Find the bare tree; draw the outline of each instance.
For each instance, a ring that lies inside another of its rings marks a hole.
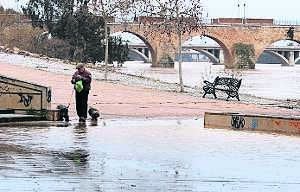
[[[158,30],[165,34],[176,34],[178,38],[178,44],[179,66],[179,74],[180,92],[184,92],[184,88],[182,76],[182,37],[185,33],[189,33],[195,30],[200,30],[202,27],[202,18],[203,8],[200,0],[143,0],[137,0],[134,2],[136,9],[135,8],[136,14],[143,16],[155,17],[156,19],[154,25],[160,29]]]
[[[133,2],[132,0],[93,0],[90,4],[94,14],[103,17],[104,21],[105,39],[105,60],[104,58],[105,66],[105,72],[104,79],[107,80],[108,64],[108,57],[109,49],[108,51],[109,45],[108,47],[109,35],[108,24],[112,22],[115,22],[115,19],[119,19],[121,21],[125,18],[124,15],[129,15],[130,7]]]

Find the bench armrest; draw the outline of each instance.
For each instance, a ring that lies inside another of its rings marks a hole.
[[[208,85],[212,85],[215,84],[206,80],[203,81],[203,82]]]

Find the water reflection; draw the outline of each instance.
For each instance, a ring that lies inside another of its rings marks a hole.
[[[58,155],[63,157],[69,160],[71,160],[77,165],[83,165],[87,164],[89,156],[89,154],[87,150],[83,149],[77,149],[67,152],[56,152],[57,155],[58,153]]]
[[[97,127],[98,125],[98,120],[91,120],[89,126],[93,127],[93,126]]]
[[[25,132],[23,129],[10,129],[1,133],[1,137],[11,139],[1,141],[0,154],[0,191],[49,191],[106,191],[222,191],[240,191],[244,192],[259,191],[291,191],[300,186],[299,162],[300,158],[300,142],[298,137],[291,137],[287,136],[228,130],[203,129],[203,119],[193,120],[171,120],[165,119],[159,120],[145,119],[131,120],[119,119],[117,120],[107,120],[107,126],[92,126],[88,123],[84,126],[74,123],[67,127],[50,126],[49,128],[32,127]]]
[[[78,146],[87,147],[88,145],[88,138],[87,140],[88,129],[86,123],[79,123],[75,125],[73,129],[74,135],[73,133],[74,137],[74,146]]]
[[[75,123],[74,130],[74,135],[81,136],[85,136],[86,139],[87,128],[87,124],[85,123],[77,123],[76,125]]]

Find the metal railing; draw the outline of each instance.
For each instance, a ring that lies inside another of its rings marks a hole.
[[[300,19],[274,19],[273,21],[273,25],[286,26],[295,26],[300,25]],[[212,20],[216,18],[203,18],[203,24],[209,25],[214,24]],[[219,24],[215,23],[215,25],[223,25],[225,24],[230,25],[230,23],[227,23],[221,24],[221,23]],[[231,23],[232,24],[243,24],[242,22],[240,23]],[[247,22],[247,17],[246,20]]]
[[[290,26],[300,25],[300,20],[296,20],[295,18],[295,20],[285,19],[275,19],[274,21],[274,25],[282,25],[287,26],[285,25]]]

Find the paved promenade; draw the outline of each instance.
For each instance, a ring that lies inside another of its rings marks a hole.
[[[234,101],[217,100],[190,96],[181,93],[145,88],[134,85],[130,86],[119,84],[116,82],[106,82],[98,80],[94,80],[92,83],[92,88],[89,99],[89,105],[93,106],[99,109],[104,117],[153,117],[157,118],[166,117],[196,117],[203,116],[204,112],[237,112],[255,114],[286,115],[284,116],[300,115],[300,111],[298,110],[289,109],[274,107],[269,107],[253,104],[247,104],[233,100]],[[0,63],[1,70],[0,74],[18,79],[48,86],[51,86],[53,91],[53,99],[52,108],[59,104],[66,104],[71,103],[70,107],[71,115],[72,117],[76,117],[74,107],[74,93],[72,93],[72,86],[70,82],[71,76],[69,70],[69,74],[57,73],[49,72],[44,69],[42,70],[34,68],[30,66],[24,68],[24,65],[14,64]],[[93,78],[96,79],[96,74],[93,73]]]

